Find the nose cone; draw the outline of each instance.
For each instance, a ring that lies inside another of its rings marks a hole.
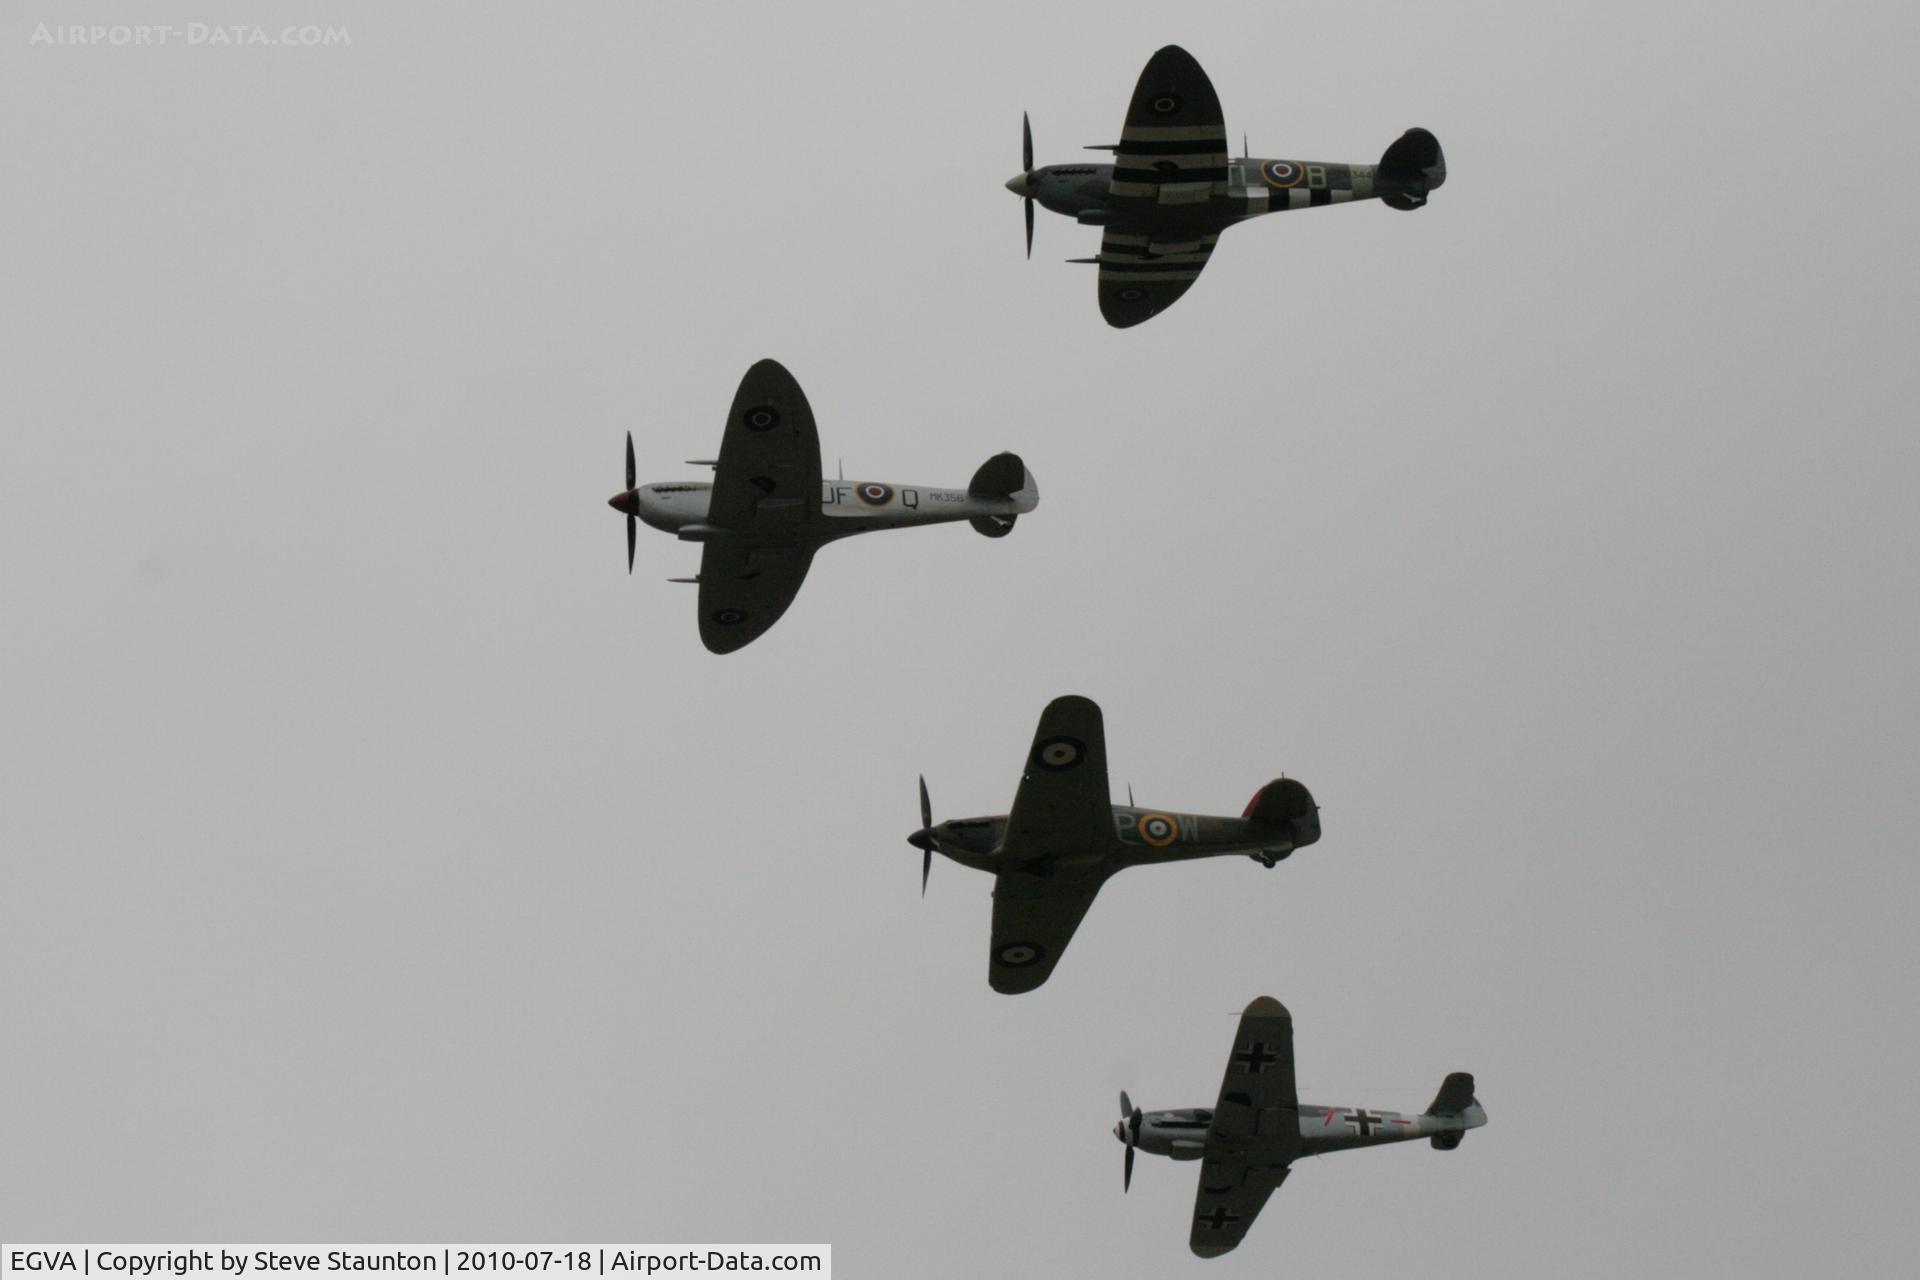
[[[936,840],[930,828],[923,828],[911,834],[908,838],[910,844],[914,847],[928,851],[933,851],[936,846]]]
[[[1029,173],[1023,172],[1007,181],[1005,185],[1008,190],[1019,196],[1026,197],[1032,195],[1032,186]]]
[[[612,508],[629,516],[638,517],[638,506],[637,491],[629,490],[616,495],[608,500],[608,505]]]
[[[1114,1126],[1113,1133],[1116,1138],[1124,1143],[1127,1141],[1127,1127],[1125,1121],[1120,1121]]]

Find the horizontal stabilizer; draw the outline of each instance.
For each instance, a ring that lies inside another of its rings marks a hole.
[[[1320,838],[1321,832],[1317,806],[1307,788],[1296,780],[1278,779],[1265,785],[1251,800],[1242,816],[1256,823],[1283,829],[1291,846],[1297,848],[1312,844]]]
[[[980,516],[970,518],[969,523],[975,531],[985,536],[997,538],[1005,536],[1011,532],[1016,522],[1016,516],[1011,515],[1003,516]]]

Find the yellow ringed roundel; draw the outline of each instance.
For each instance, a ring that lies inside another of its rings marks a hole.
[[[1160,813],[1148,813],[1141,816],[1138,822],[1137,829],[1143,842],[1154,847],[1165,847],[1173,843],[1179,836],[1178,822],[1172,816]]]
[[[1269,160],[1261,163],[1260,170],[1263,179],[1272,187],[1285,189],[1298,186],[1304,176],[1304,167],[1296,162],[1280,160]]]

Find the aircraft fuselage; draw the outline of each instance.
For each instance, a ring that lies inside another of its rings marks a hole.
[[[974,494],[964,490],[860,481],[822,480],[819,517],[810,530],[812,542],[821,543],[874,530],[1016,515],[1023,511],[1013,498]],[[707,524],[713,486],[707,482],[665,482],[641,485],[632,491],[636,514],[643,523],[689,541],[705,541],[730,536],[729,531]]]
[[[1301,1144],[1300,1157],[1427,1138],[1447,1145],[1469,1130],[1486,1124],[1485,1111],[1476,1103],[1456,1115],[1412,1114],[1362,1108],[1314,1106],[1302,1103],[1297,1110]],[[1207,1154],[1213,1111],[1203,1108],[1142,1113],[1141,1129],[1135,1144],[1138,1150],[1179,1160],[1195,1160]],[[1125,1120],[1114,1128],[1115,1137],[1125,1143]]]
[[[1109,875],[1127,867],[1229,855],[1250,856],[1269,864],[1289,856],[1293,848],[1286,831],[1241,817],[1220,817],[1176,813],[1172,811],[1112,805],[1113,840],[1092,849],[1006,848],[1007,817],[1001,816],[947,820],[928,829],[938,852],[959,864],[987,872],[1043,870],[1078,875]]]
[[[1149,183],[1138,193],[1112,192],[1113,165],[1054,165],[1042,167],[1007,183],[1016,194],[1029,195],[1048,210],[1093,225],[1151,228],[1178,226],[1216,229],[1268,213],[1371,199],[1395,193],[1399,188],[1381,181],[1377,165],[1248,158],[1230,160],[1226,191],[1204,201],[1174,204],[1145,203],[1137,197],[1154,194]]]

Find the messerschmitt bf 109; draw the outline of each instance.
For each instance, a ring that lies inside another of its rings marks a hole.
[[[1268,213],[1376,198],[1396,210],[1417,210],[1446,179],[1444,156],[1433,133],[1414,127],[1387,148],[1377,165],[1248,158],[1231,159],[1222,108],[1206,73],[1185,49],[1169,45],[1152,56],[1135,87],[1119,143],[1086,148],[1114,153],[1113,165],[1034,165],[1031,128],[1023,115],[1023,171],[1005,184],[1025,201],[1027,250],[1031,257],[1035,203],[1085,224],[1105,228],[1098,257],[1070,260],[1099,265],[1099,305],[1109,325],[1122,328],[1137,325],[1169,307],[1198,279],[1222,230],[1239,222]]]
[[[1248,856],[1268,867],[1321,837],[1316,804],[1302,783],[1281,778],[1259,789],[1240,817],[1212,817],[1177,813],[1111,803],[1101,710],[1087,697],[1064,696],[1051,701],[1041,716],[1010,815],[933,822],[926,780],[920,779],[921,828],[908,841],[923,852],[923,894],[935,851],[964,866],[995,873],[988,980],[995,991],[1012,994],[1030,991],[1045,983],[1105,880],[1127,867],[1224,855]]]
[[[1467,1131],[1487,1124],[1487,1115],[1474,1097],[1474,1077],[1464,1072],[1449,1073],[1428,1110],[1418,1115],[1368,1109],[1302,1105],[1296,1099],[1291,1016],[1280,1002],[1264,995],[1248,1005],[1242,1016],[1215,1107],[1143,1113],[1123,1091],[1119,1097],[1122,1119],[1113,1131],[1124,1146],[1123,1192],[1130,1183],[1135,1150],[1201,1163],[1189,1248],[1204,1259],[1228,1252],[1240,1243],[1273,1190],[1284,1182],[1294,1161],[1305,1156],[1425,1138],[1438,1150],[1456,1149]]]
[[[965,520],[986,537],[1005,537],[1019,516],[1036,508],[1039,491],[1019,455],[999,453],[980,466],[965,490],[824,479],[814,415],[796,379],[777,361],[765,358],[746,371],[734,399],[717,459],[694,462],[714,468],[713,482],[637,484],[632,434],[626,441],[626,488],[608,502],[627,517],[629,573],[634,563],[638,521],[704,545],[699,576],[671,580],[699,584],[699,633],[708,650],[721,654],[740,649],[774,625],[797,594],[816,550],[827,542],[860,533]]]

